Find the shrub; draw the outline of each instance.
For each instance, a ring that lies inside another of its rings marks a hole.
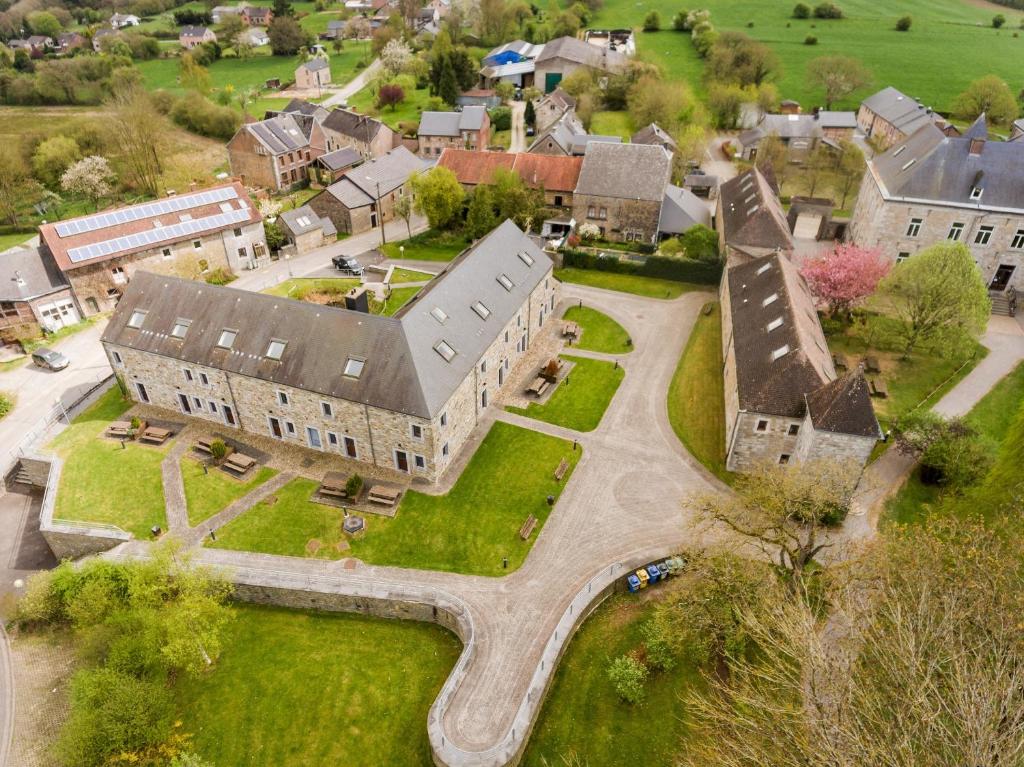
[[[140,428],[141,424],[141,420],[137,417],[133,416],[130,421],[130,427],[132,430],[136,430]]]
[[[646,32],[655,32],[660,30],[660,14],[656,11],[652,11],[644,18],[643,29]]]
[[[498,131],[510,130],[512,120],[511,109],[507,107],[501,106],[490,111],[491,126],[493,130]]]
[[[908,15],[898,18],[896,25],[896,30],[905,32],[910,30],[912,23],[912,17]]]
[[[792,14],[793,18],[800,19],[806,19],[810,17],[811,13],[810,7],[804,3],[799,3],[794,6]]]
[[[236,279],[236,275],[222,267],[218,267],[207,274],[205,280],[208,284],[217,285],[225,285]]]
[[[585,242],[589,242],[599,237],[600,233],[599,227],[596,225],[588,222],[583,224],[579,227],[578,232],[580,239]]]
[[[644,697],[644,686],[649,674],[648,667],[635,658],[629,655],[622,655],[612,661],[608,667],[607,674],[616,692],[623,701],[630,704],[636,704],[642,701]]]
[[[998,14],[992,18],[992,26],[997,29],[1001,28],[1006,22],[1005,16],[1001,14]]]
[[[814,17],[821,19],[839,19],[843,18],[843,12],[841,8],[834,4],[829,2],[824,2],[814,7]]]
[[[227,446],[223,440],[215,439],[210,444],[210,450],[212,457],[218,461],[224,459],[227,454]]]
[[[241,115],[234,108],[216,105],[198,93],[192,92],[175,102],[170,111],[171,119],[177,124],[195,133],[212,138],[227,140],[234,135],[241,123]]]
[[[362,477],[358,474],[354,474],[346,481],[345,490],[349,499],[353,499],[357,498],[363,487],[364,481]]]
[[[992,451],[988,449],[974,433],[950,433],[932,443],[921,455],[921,481],[926,484],[942,486],[954,490],[959,490],[978,483],[987,475],[993,464]]]
[[[395,107],[406,99],[405,91],[400,84],[389,83],[381,86],[377,95],[376,104],[379,109],[388,106],[394,111]]]
[[[625,261],[614,258],[602,258],[590,253],[574,250],[563,250],[563,266],[618,273],[633,274],[696,284],[718,285],[722,269],[721,265],[702,262],[686,258],[678,258],[649,255],[643,264]]]
[[[1,419],[10,413],[14,406],[14,401],[12,397],[6,394],[0,394],[0,419]]]
[[[647,665],[661,671],[671,670],[675,665],[676,661],[675,652],[658,625],[654,620],[647,620],[642,624],[640,632],[643,639]]]
[[[702,225],[695,225],[678,238],[687,258],[697,261],[715,264],[720,262],[719,241],[718,235],[714,230]]]
[[[670,238],[660,243],[658,253],[666,257],[680,257],[683,253],[684,249],[678,238]]]
[[[681,9],[673,18],[673,29],[676,31],[687,31],[687,11]]]
[[[818,38],[813,35],[809,35],[805,37],[804,44],[810,46],[816,45],[818,42]]]

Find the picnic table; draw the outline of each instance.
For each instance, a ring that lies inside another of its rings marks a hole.
[[[217,440],[202,438],[196,440],[194,447],[196,451],[213,456],[212,443]],[[229,445],[225,444],[226,450],[226,455],[230,455],[233,451],[233,448]]]
[[[131,421],[114,421],[107,427],[107,436],[112,437],[129,437],[131,426]]]
[[[870,355],[864,358],[864,363],[866,372],[871,373],[880,373],[881,369],[877,357]]]
[[[394,506],[401,494],[401,490],[397,488],[380,485],[376,485],[371,487],[368,493],[368,500],[372,503],[389,506]]]
[[[172,431],[168,429],[160,427],[151,426],[143,429],[138,441],[157,445],[161,445],[172,436]]]
[[[883,379],[874,379],[870,382],[871,388],[871,395],[883,399],[887,398],[889,394],[887,386]]]
[[[236,476],[243,476],[256,465],[255,459],[242,453],[234,452],[227,457],[222,465],[222,469]]]
[[[570,338],[575,339],[579,336],[579,328],[578,324],[570,322],[565,325],[563,329],[563,336]]]
[[[538,397],[542,395],[550,385],[548,381],[542,376],[537,376],[527,389],[527,394],[533,394]]]
[[[348,497],[346,486],[348,477],[344,473],[333,471],[327,473],[321,483],[318,489],[318,493],[325,496],[344,499]]]

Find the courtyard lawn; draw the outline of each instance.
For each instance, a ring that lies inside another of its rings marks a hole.
[[[350,555],[372,564],[450,571],[495,576],[506,574],[520,566],[551,511],[545,499],[549,494],[558,497],[582,452],[560,439],[499,422],[494,424],[452,489],[443,496],[432,496],[412,491],[406,493],[394,518],[366,514],[367,528],[362,538],[350,541],[351,551],[339,551],[335,545],[344,537],[341,531],[342,510],[307,501],[318,483],[304,479],[294,480],[276,494],[276,503],[262,503],[220,530],[216,542],[205,542],[209,546],[285,555],[336,558]],[[531,513],[539,519],[536,531],[527,542],[519,539],[518,531]],[[570,471],[560,484],[552,476],[563,457],[570,462]],[[314,538],[322,545],[316,552],[306,545]],[[502,569],[502,557],[509,559],[509,568]]]
[[[872,85],[837,103],[833,108],[855,110],[864,96],[890,84],[935,109],[948,110],[957,94],[973,80],[992,73],[1013,84],[1019,80],[1019,63],[1024,52],[1024,38],[1015,37],[1021,21],[1021,12],[979,1],[951,0],[900,0],[897,6],[865,0],[842,0],[839,4],[846,18],[840,20],[792,19],[794,0],[710,0],[700,6],[711,11],[711,22],[718,31],[740,31],[769,45],[779,57],[780,71],[777,82],[781,97],[799,100],[808,112],[813,105],[823,105],[822,91],[807,83],[806,65],[813,58],[829,55],[845,55],[860,59],[872,75]],[[681,6],[668,0],[608,0],[589,24],[596,28],[633,27],[652,9],[661,15],[662,32],[637,32],[638,56],[661,65],[669,79],[684,81],[700,88],[703,65],[695,52],[688,33],[671,32],[671,20]],[[973,54],[958,67],[948,67],[947,51],[970,50]],[[894,30],[896,18],[909,14],[913,20],[913,28],[905,34]],[[990,19],[999,12],[1007,18],[1005,28],[993,30]],[[803,44],[807,34],[816,36],[819,44],[811,46]]]
[[[573,344],[579,349],[616,354],[629,353],[632,349],[629,335],[623,327],[606,314],[586,306],[576,306],[568,309],[564,316],[565,320],[576,323],[580,327],[581,333],[579,340]]]
[[[285,281],[263,291],[264,293],[298,300],[302,300],[311,293],[335,293],[340,295],[361,285],[361,280],[357,278],[294,278]]]
[[[634,131],[629,113],[624,111],[600,111],[593,114],[589,132],[594,135],[619,136],[625,141],[629,141]]]
[[[566,378],[560,382],[551,397],[544,404],[530,403],[527,408],[507,407],[508,411],[581,432],[593,431],[598,426],[626,372],[612,362],[565,355],[561,357],[574,364]]]
[[[462,649],[456,636],[435,625],[339,613],[311,612],[239,604],[223,635],[223,652],[212,670],[196,678],[181,676],[174,688],[182,731],[192,734],[191,750],[216,767],[287,767],[407,765],[425,767],[432,764],[425,722],[428,710]]]
[[[405,100],[393,108],[389,106],[382,109],[377,109],[375,101],[376,97],[368,86],[360,90],[349,99],[348,105],[357,111],[377,117],[383,122],[395,130],[399,130],[400,123],[411,123],[418,126],[421,114],[427,107],[430,98],[429,89],[417,89],[405,94]]]
[[[673,299],[687,292],[702,290],[714,290],[713,286],[704,286],[664,279],[570,267],[555,270],[555,277],[563,282],[579,284],[591,287],[630,293],[650,298]]]
[[[435,275],[427,272],[419,271],[400,267],[396,267],[393,271],[391,280],[391,284],[396,285],[404,283],[428,281],[432,279]]]
[[[277,471],[268,467],[260,467],[253,477],[243,482],[229,476],[216,467],[210,467],[208,473],[204,473],[202,463],[185,455],[181,461],[181,467],[190,525],[195,526],[221,511],[238,499],[276,475]]]
[[[111,421],[118,419],[133,403],[122,398],[116,385],[73,421],[71,425],[51,442],[50,446],[64,461],[56,502],[54,518],[115,525],[142,539],[149,539],[149,529],[155,525],[167,529],[160,466],[170,445],[161,448],[141,446],[132,442],[125,443],[123,450],[119,442],[100,437]]]
[[[536,723],[522,761],[523,767],[554,767],[558,765],[586,765],[590,767],[620,767],[624,765],[669,765],[674,763],[687,734],[687,713],[682,698],[687,689],[703,684],[696,668],[682,659],[670,672],[652,672],[645,686],[645,700],[631,706],[620,701],[607,677],[607,666],[612,659],[635,649],[641,644],[640,626],[652,613],[657,600],[668,596],[672,582],[647,589],[639,595],[614,595],[591,615],[573,638],[559,666]]]
[[[380,250],[390,259],[399,259],[425,261],[450,261],[470,245],[470,241],[460,233],[433,230],[429,230],[402,241],[390,242],[381,246]]]
[[[371,301],[371,312],[385,316],[392,316],[405,306],[423,287],[411,286],[413,287],[401,287],[393,288],[390,295],[385,303],[375,301]]]
[[[714,475],[727,482],[731,474],[726,470],[725,437],[724,389],[722,373],[721,310],[719,303],[714,303],[711,314],[701,314],[697,319],[670,385],[668,396],[668,412],[670,423],[677,436],[689,452]]]

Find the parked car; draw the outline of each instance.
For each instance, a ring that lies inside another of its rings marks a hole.
[[[533,126],[527,126],[525,132],[526,136],[531,137],[535,135],[535,130]]]
[[[64,369],[70,364],[70,360],[66,356],[59,352],[44,347],[38,349],[32,353],[32,361],[36,366],[53,371],[59,371]]]
[[[349,256],[339,255],[332,257],[332,263],[335,269],[344,273],[356,276],[362,276],[363,268],[355,258]]]

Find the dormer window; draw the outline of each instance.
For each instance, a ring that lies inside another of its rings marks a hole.
[[[135,309],[131,314],[127,323],[127,327],[137,329],[141,327],[148,313],[146,310]]]
[[[758,209],[758,205],[755,205],[749,209],[747,213],[748,216],[751,216],[756,213]]]
[[[344,376],[357,379],[360,377],[365,365],[365,360],[353,357],[349,357],[346,362],[344,369]]]
[[[767,306],[773,303],[778,299],[778,293],[773,293],[762,301],[762,306]]]
[[[770,332],[782,326],[783,324],[783,317],[779,317],[769,322],[766,329]]]
[[[981,199],[983,193],[983,189],[976,186],[972,188],[970,194],[970,200],[977,200]]]
[[[455,350],[447,342],[442,340],[433,347],[436,352],[447,362],[451,362],[456,354]]]
[[[440,323],[444,324],[448,318],[447,313],[443,311],[440,307],[434,307],[430,312],[431,316]]]
[[[171,329],[170,336],[177,339],[184,339],[191,324],[191,320],[183,319],[177,319]]]
[[[225,349],[231,349],[237,334],[237,330],[224,329],[220,335],[217,342],[217,347]]]
[[[265,358],[273,360],[279,360],[281,359],[287,343],[286,341],[276,339],[272,339],[269,344],[265,354]]]
[[[506,274],[502,274],[497,277],[497,280],[502,286],[505,290],[511,292],[514,286],[514,284],[510,278]]]
[[[486,320],[489,316],[491,312],[482,302],[478,301],[471,306],[473,310],[481,319]]]
[[[523,251],[518,252],[518,257],[528,266],[532,266],[535,262],[534,258],[529,254]]]
[[[771,357],[772,361],[775,361],[789,353],[791,347],[787,344],[774,350]]]

